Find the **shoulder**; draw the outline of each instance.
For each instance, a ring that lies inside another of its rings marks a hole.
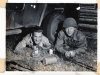
[[[26,41],[30,39],[31,38],[31,34],[28,34],[22,39]]]
[[[48,40],[48,38],[46,36],[42,35],[42,40]]]
[[[46,43],[46,44],[50,42],[48,38],[47,37],[43,35],[42,38],[42,43]]]
[[[85,36],[81,31],[77,30],[77,36],[79,40],[81,40],[87,37],[85,37]]]

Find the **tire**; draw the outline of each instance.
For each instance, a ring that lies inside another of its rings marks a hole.
[[[49,13],[45,18],[42,25],[43,25],[43,30],[44,30],[43,34],[46,35],[50,42],[54,44],[57,36],[57,34],[62,28],[62,24],[65,18],[65,14],[64,16],[62,12],[51,12],[53,13]]]

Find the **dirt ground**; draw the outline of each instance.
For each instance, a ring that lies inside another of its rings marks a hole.
[[[17,55],[13,53],[14,48],[19,41],[20,40],[21,40],[22,35],[9,35],[11,36],[6,36],[6,70],[9,71],[28,71],[26,70],[35,71],[96,71],[97,65],[97,51],[96,47],[97,49],[96,45],[97,46],[95,42],[96,42],[96,40],[90,39],[88,39],[88,43],[89,41],[88,46],[89,44],[87,52],[85,54],[81,54],[74,57],[76,58],[73,58],[67,59],[62,56],[63,55],[58,55],[57,58],[59,59],[57,63],[55,64],[47,65],[43,65],[43,63],[39,61],[34,61],[33,58],[27,55],[25,56]]]

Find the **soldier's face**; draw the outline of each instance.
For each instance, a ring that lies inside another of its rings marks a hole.
[[[73,27],[69,27],[65,29],[66,32],[68,36],[71,36],[74,32],[75,28]]]
[[[34,32],[33,35],[33,39],[35,43],[35,44],[39,44],[41,42],[42,38],[42,32]]]

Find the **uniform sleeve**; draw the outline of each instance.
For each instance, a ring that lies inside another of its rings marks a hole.
[[[26,47],[27,44],[29,39],[29,35],[25,36],[22,40],[23,41],[20,41],[17,45],[15,49],[15,52],[17,49],[17,51],[22,49],[22,48]]]
[[[77,53],[81,52],[85,52],[85,51],[87,48],[87,41],[85,36],[83,36],[79,41],[79,43],[77,45],[78,48],[76,50]]]
[[[43,36],[42,40],[43,42],[42,41],[43,45],[43,49],[48,49],[52,46],[51,45],[47,37]]]
[[[63,31],[60,31],[58,34],[57,41],[56,39],[55,49],[61,53],[64,54],[66,50],[64,48],[64,35]],[[66,44],[66,46],[67,46],[67,45]]]

